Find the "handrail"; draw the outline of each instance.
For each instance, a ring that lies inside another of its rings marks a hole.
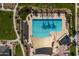
[[[65,32],[58,40],[58,41],[62,39],[66,34]]]

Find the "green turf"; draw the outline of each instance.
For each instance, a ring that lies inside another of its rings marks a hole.
[[[13,22],[13,12],[7,11],[0,11],[0,40],[11,40],[16,38],[16,35],[14,31]]]
[[[20,45],[18,45],[20,44],[16,45],[15,53],[16,52],[15,56],[23,56],[23,55]]]

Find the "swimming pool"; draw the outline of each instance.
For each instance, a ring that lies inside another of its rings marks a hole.
[[[49,37],[50,36],[50,32],[58,32],[62,31],[62,19],[33,19],[32,22],[32,36],[38,38]]]

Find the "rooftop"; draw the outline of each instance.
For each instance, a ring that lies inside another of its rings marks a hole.
[[[0,56],[10,56],[11,55],[11,51],[9,47],[7,46],[0,46]]]

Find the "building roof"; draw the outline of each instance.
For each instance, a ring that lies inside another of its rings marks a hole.
[[[71,41],[69,37],[69,36],[66,35],[66,36],[59,41],[60,45],[69,45]]]
[[[39,48],[35,50],[36,54],[44,54],[51,55],[52,53],[52,48],[50,47],[45,47],[43,48]]]
[[[0,56],[10,56],[10,48],[7,46],[0,46]]]

